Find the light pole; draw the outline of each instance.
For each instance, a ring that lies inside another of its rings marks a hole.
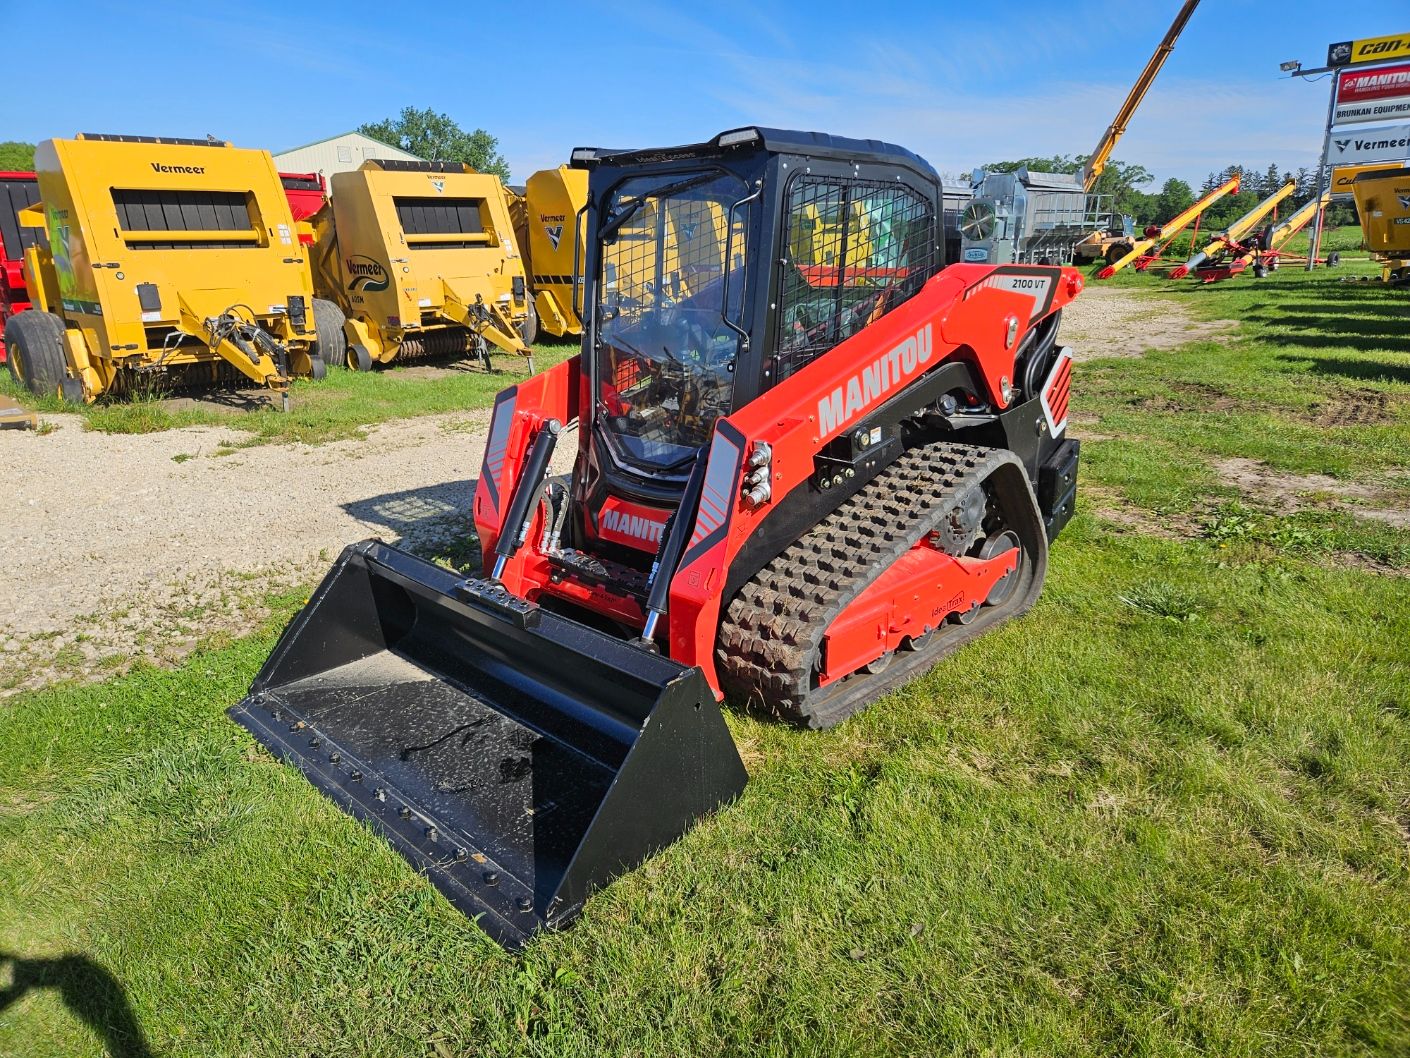
[[[1331,135],[1336,113],[1339,78],[1333,75],[1324,134],[1324,143],[1320,158],[1317,178],[1313,194],[1319,197],[1328,178],[1327,173]],[[1314,218],[1306,270],[1313,271],[1319,258],[1324,224],[1325,208],[1319,208]],[[1337,71],[1337,67],[1325,67],[1309,70],[1303,70],[1299,61],[1289,61],[1280,64],[1280,70],[1292,77],[1307,78]]]

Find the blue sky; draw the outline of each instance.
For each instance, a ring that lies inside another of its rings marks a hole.
[[[393,114],[405,105],[428,106],[496,134],[517,178],[565,160],[573,145],[642,146],[695,141],[743,123],[785,126],[891,140],[921,153],[943,172],[958,174],[989,161],[1027,155],[1089,152],[1179,6],[1178,0],[1049,0],[1045,2],[703,2],[675,5],[537,2],[424,4],[254,0],[222,6],[155,0],[118,4],[65,0],[65,33],[60,68],[21,76],[23,103],[9,108],[1,139],[35,140],[87,131],[217,137],[278,151]],[[1410,31],[1410,6],[1404,1],[1204,0],[1118,150],[1116,157],[1194,181],[1230,162],[1316,165],[1329,85],[1289,79],[1277,70],[1284,59],[1320,66],[1329,42]],[[18,13],[33,6],[0,0]]]

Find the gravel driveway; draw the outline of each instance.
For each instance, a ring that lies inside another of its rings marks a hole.
[[[371,427],[366,438],[314,446],[278,443],[238,449],[251,435],[236,430],[204,427],[141,435],[111,435],[86,431],[79,416],[46,416],[54,432],[0,431],[6,530],[0,541],[0,591],[9,603],[0,613],[0,684],[32,687],[64,672],[116,670],[137,657],[173,661],[201,637],[220,631],[238,631],[260,617],[258,601],[269,589],[314,581],[346,544],[370,536],[414,540],[466,531],[473,478],[478,469],[488,412],[411,419]]]

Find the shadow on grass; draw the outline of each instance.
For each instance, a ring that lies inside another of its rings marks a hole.
[[[1389,381],[1410,383],[1410,363],[1389,363],[1379,359],[1357,360],[1302,356],[1291,352],[1279,357],[1319,374],[1370,382],[1380,382]],[[1372,344],[1363,340],[1345,339],[1344,344],[1371,352],[1385,352],[1385,346]],[[1325,342],[1319,343],[1309,340],[1304,342],[1289,341],[1293,345],[1325,346]],[[1288,341],[1287,335],[1281,340]]]
[[[103,1042],[106,1053],[114,1058],[153,1058],[154,1055],[118,981],[107,969],[87,957],[74,954],[44,959],[25,959],[0,949],[0,967],[9,966],[12,978],[10,986],[0,991],[0,1014],[33,990],[54,989],[71,1012],[87,1024]]]

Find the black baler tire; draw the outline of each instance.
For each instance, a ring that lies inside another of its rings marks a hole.
[[[11,375],[37,396],[56,396],[67,375],[64,322],[57,316],[35,308],[12,316],[5,327],[5,339],[8,353],[7,360]]]
[[[312,301],[312,310],[316,336],[314,355],[330,368],[342,368],[346,366],[346,334],[344,330],[345,316],[341,309],[333,302],[315,297]]]

